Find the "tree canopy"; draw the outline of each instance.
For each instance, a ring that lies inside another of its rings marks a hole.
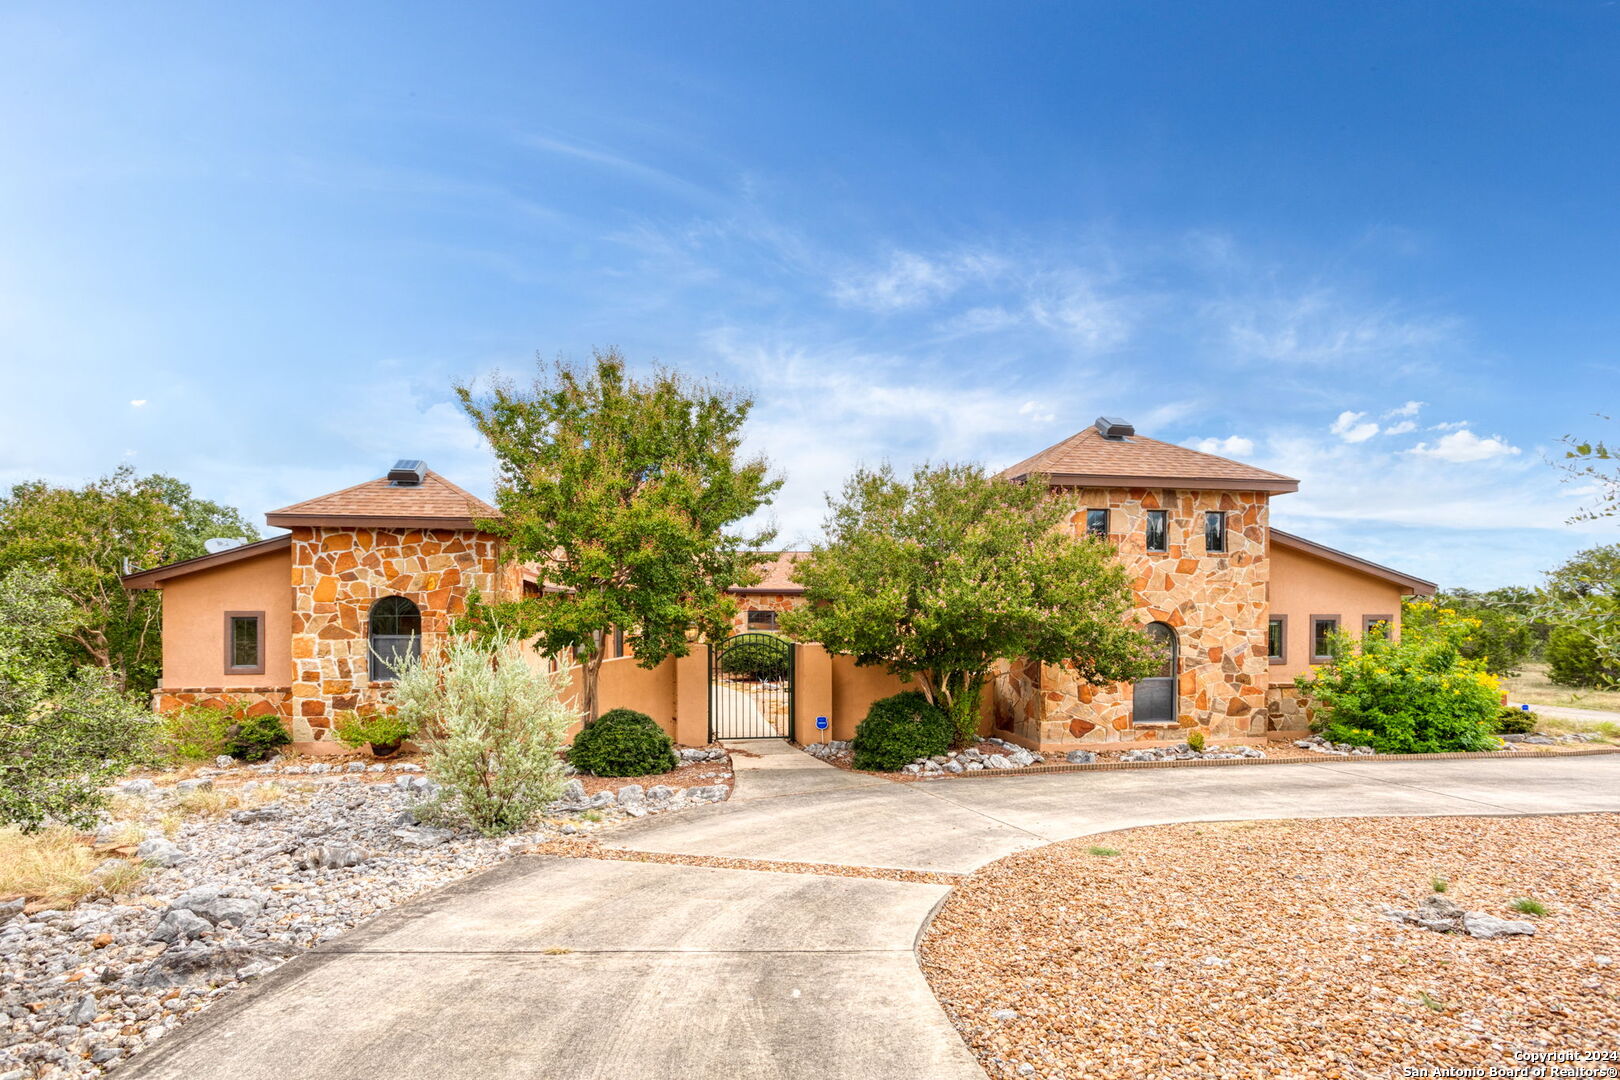
[[[880,664],[902,679],[917,681],[924,696],[950,714],[958,743],[970,740],[976,727],[982,689],[997,661],[1023,658],[1068,666],[1083,680],[1103,684],[1149,676],[1160,662],[1154,648],[1127,616],[1133,602],[1127,574],[1107,541],[1070,535],[1067,524],[1077,505],[1070,498],[1053,494],[1037,477],[1024,485],[988,475],[977,465],[924,465],[902,480],[889,466],[856,472],[838,496],[830,496],[824,540],[794,566],[793,578],[805,587],[806,605],[783,616],[783,628],[791,637],[819,641],[832,652],[854,655],[857,664]]]
[[[597,679],[609,634],[624,630],[642,667],[652,668],[667,657],[687,655],[692,631],[721,637],[736,609],[724,590],[757,581],[757,551],[774,537],[770,530],[743,532],[738,524],[765,505],[779,486],[763,456],[743,457],[740,436],[753,402],[743,395],[658,368],[646,379],[632,376],[618,350],[595,351],[591,364],[542,363],[540,376],[526,392],[502,380],[481,397],[465,384],[456,388],[463,408],[493,449],[497,463],[496,502],[502,516],[479,525],[504,540],[505,558],[538,564],[545,588],[538,596],[474,605],[468,624],[537,636],[538,649],[580,656],[585,672],[583,711],[588,721],[597,715]]]
[[[119,688],[146,691],[156,685],[161,664],[160,597],[155,591],[128,591],[119,582],[126,562],[138,567],[149,567],[203,555],[205,540],[217,537],[255,540],[259,535],[237,510],[193,496],[189,485],[165,475],[138,476],[128,465],[81,488],[60,487],[41,480],[16,484],[0,502],[0,572],[28,565],[51,570],[57,591],[71,604],[75,616],[58,635],[72,663],[107,668]]]

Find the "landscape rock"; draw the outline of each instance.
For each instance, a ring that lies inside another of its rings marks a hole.
[[[629,784],[618,789],[616,800],[619,805],[627,807],[633,805],[639,805],[645,801],[645,790],[640,784]]]
[[[214,786],[212,780],[206,779],[185,779],[177,782],[174,786],[175,795],[183,795],[201,791],[212,791]]]
[[[222,754],[215,757],[214,763],[217,768],[224,769],[228,769],[234,767],[237,763],[235,759],[228,755]]]
[[[152,780],[142,778],[128,781],[122,784],[118,790],[123,795],[139,797],[145,797],[154,793],[156,786]]]
[[[993,769],[1010,769],[1014,767],[1012,760],[1008,756],[1001,754],[994,754],[989,756],[985,763],[986,767]]]
[[[726,799],[729,789],[723,785],[713,785],[687,789],[687,795],[689,799],[701,802],[720,802]]]
[[[358,865],[370,859],[370,853],[360,846],[341,843],[326,845],[316,845],[301,850],[296,857],[296,863],[301,869],[310,870],[344,868]]]
[[[158,837],[142,841],[137,848],[136,856],[143,861],[166,867],[173,867],[185,861],[186,856],[175,843],[163,837]]]
[[[1511,936],[1535,935],[1535,926],[1529,921],[1504,919],[1484,913],[1470,912],[1464,917],[1463,928],[1469,935],[1477,939],[1490,940]]]
[[[212,929],[212,924],[185,908],[176,908],[166,912],[150,935],[153,940],[168,942],[180,942],[198,937]]]
[[[150,963],[129,980],[131,985],[144,988],[163,988],[193,986],[211,986],[236,980],[245,968],[284,958],[294,951],[290,946],[274,941],[252,945],[243,944],[211,946],[199,943],[170,949]]]
[[[1072,764],[1093,763],[1096,761],[1096,754],[1087,750],[1070,750],[1065,756],[1065,761]]]
[[[399,828],[392,832],[392,836],[408,846],[419,848],[432,848],[447,842],[455,836],[454,832],[447,829],[427,827]]]

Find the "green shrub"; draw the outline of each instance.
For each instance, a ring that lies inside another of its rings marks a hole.
[[[399,745],[415,734],[415,726],[394,712],[376,711],[363,714],[353,711],[338,714],[334,730],[338,740],[353,748],[368,746],[380,754],[392,753]]]
[[[1203,752],[1205,745],[1205,736],[1202,731],[1192,730],[1187,736],[1185,740],[1190,750],[1194,752]]]
[[[671,738],[646,714],[624,708],[616,708],[604,714],[576,735],[568,754],[569,762],[577,769],[597,776],[612,777],[638,776],[667,772],[677,764]]]
[[[560,695],[567,671],[549,674],[530,667],[523,643],[498,633],[475,639],[458,635],[419,659],[408,659],[398,667],[390,701],[401,719],[413,727],[426,754],[426,771],[441,787],[436,800],[422,810],[427,818],[447,824],[467,824],[487,835],[518,831],[560,796],[569,768],[559,757],[563,739],[576,714]]]
[[[1495,730],[1500,734],[1526,734],[1534,732],[1539,722],[1539,717],[1533,712],[1505,706],[1499,710],[1496,721]]]
[[[249,716],[243,716],[228,729],[225,744],[225,753],[242,761],[257,762],[269,758],[292,740],[279,717],[275,713]]]
[[[1594,638],[1570,626],[1555,626],[1549,633],[1545,653],[1550,681],[1560,685],[1581,688],[1611,688],[1620,684],[1620,671],[1600,657]]]
[[[945,753],[951,743],[952,729],[948,714],[927,701],[919,691],[908,691],[874,702],[858,727],[853,743],[854,767],[861,770],[897,771],[916,759]]]
[[[177,762],[208,761],[225,752],[229,730],[241,719],[240,711],[198,704],[192,704],[163,715],[159,722],[155,748],[160,759]]]
[[[96,811],[105,800],[104,787],[131,765],[148,757],[156,724],[152,712],[116,690],[106,670],[88,667],[72,673],[61,660],[58,637],[74,625],[73,608],[60,594],[55,577],[38,569],[16,568],[0,578],[0,825],[13,824],[30,833],[52,821],[80,827],[93,826]]]
[[[725,645],[718,661],[721,672],[742,677],[763,680],[782,680],[788,678],[790,644],[786,639],[772,634],[754,633],[740,637]]]
[[[1367,745],[1381,753],[1426,753],[1493,750],[1500,745],[1495,732],[1501,710],[1499,683],[1478,662],[1462,658],[1454,641],[1445,636],[1391,642],[1374,636],[1357,643],[1343,635],[1335,635],[1332,660],[1310,676],[1297,677],[1296,685],[1320,711],[1314,729],[1332,742]]]

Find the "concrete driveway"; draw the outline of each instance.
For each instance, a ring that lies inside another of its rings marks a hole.
[[[936,1004],[913,958],[914,939],[945,885],[694,866],[529,857],[520,859],[392,913],[291,963],[222,1004],[119,1071],[133,1078],[274,1080],[392,1077],[765,1078],[974,1078],[984,1075]],[[1056,774],[904,785],[838,771],[779,742],[745,743],[757,757],[737,756],[737,794],[726,804],[645,821],[615,835],[617,846],[638,850],[963,872],[1019,849],[1098,831],[1183,820],[1374,815],[1454,815],[1620,811],[1620,756],[1370,764],[1320,764]]]

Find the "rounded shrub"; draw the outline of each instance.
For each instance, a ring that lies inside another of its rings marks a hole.
[[[855,768],[864,770],[897,771],[918,758],[943,754],[951,744],[952,728],[948,715],[916,691],[908,691],[874,702],[859,725],[852,745]]]
[[[270,714],[243,717],[226,732],[225,753],[242,761],[255,762],[262,761],[276,753],[282,747],[292,741],[278,716]]]
[[[667,772],[677,764],[672,739],[646,714],[626,708],[616,708],[604,714],[577,734],[568,753],[569,762],[579,771],[602,777],[627,777]]]
[[[1540,718],[1533,712],[1511,707],[1503,706],[1499,712],[1496,722],[1496,731],[1500,734],[1529,734],[1536,730]]]

